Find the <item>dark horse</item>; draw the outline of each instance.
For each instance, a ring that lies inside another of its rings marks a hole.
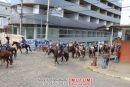
[[[5,49],[9,51],[13,54],[13,56],[16,60],[17,55],[17,51],[15,47],[10,47],[8,48]]]
[[[22,50],[20,49],[25,48],[26,50],[26,54],[28,54],[28,47],[30,51],[32,51],[30,45],[26,44],[23,46],[21,46],[19,42],[13,41],[12,47],[15,43],[17,50],[19,49],[22,55]]]
[[[62,58],[61,62],[62,62],[64,57],[66,61],[66,63],[69,59],[69,53],[65,52],[61,52],[59,53],[57,48],[50,48],[48,54],[49,55],[51,53],[53,53],[55,60],[55,65],[56,63],[59,64],[58,60],[56,59],[61,58]]]
[[[8,68],[8,66],[9,62],[11,66],[13,62],[12,53],[10,51],[6,50],[0,52],[0,56],[1,64],[3,59],[4,63],[6,60],[7,65],[6,68]]]
[[[72,46],[68,46],[69,53],[70,52],[72,53],[72,57],[73,59],[76,52],[76,48],[73,44]]]

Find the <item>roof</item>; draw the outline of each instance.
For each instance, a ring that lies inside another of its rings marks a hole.
[[[119,30],[126,29],[126,28],[130,29],[130,25],[126,25],[114,24],[116,25],[106,26],[105,25],[97,28],[97,30],[107,30],[108,27],[109,29],[110,31],[113,27],[114,30]]]

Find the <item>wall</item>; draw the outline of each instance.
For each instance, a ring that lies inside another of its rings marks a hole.
[[[130,42],[126,41],[122,41],[121,44],[121,55],[120,62],[130,62]]]

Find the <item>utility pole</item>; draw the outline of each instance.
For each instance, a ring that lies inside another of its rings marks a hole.
[[[111,55],[111,51],[113,43],[113,27],[111,31],[110,43],[110,53]]]
[[[21,7],[20,20],[20,25],[19,34],[21,35],[22,28],[22,24],[23,20],[22,22],[23,16],[23,0],[21,0]]]
[[[43,30],[42,24],[43,24],[42,20],[43,20],[41,16],[41,25],[40,34],[40,38],[42,38],[42,28]]]
[[[49,21],[49,17],[50,5],[50,0],[48,0],[47,10],[46,23],[46,28],[45,39],[48,40],[48,33],[49,23],[48,25]]]

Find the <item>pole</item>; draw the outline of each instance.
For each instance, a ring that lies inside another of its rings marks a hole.
[[[40,35],[41,33],[40,38],[42,38],[42,30],[43,26],[42,28],[43,21],[42,23],[42,16],[41,19],[41,24]]]
[[[46,23],[46,28],[45,39],[48,40],[48,32],[49,28],[48,30],[49,27],[49,23],[48,25],[49,19],[49,14],[50,4],[50,0],[48,0],[47,10]]]
[[[112,27],[111,34],[110,45],[110,53],[111,55],[111,50],[113,37],[113,29]]]
[[[22,28],[22,24],[23,20],[22,22],[23,14],[23,0],[21,0],[21,7],[20,20],[20,27],[19,34],[21,35]]]
[[[111,56],[112,45],[113,35],[113,27],[111,31],[110,44],[110,58]],[[109,61],[108,68],[109,70],[110,68],[110,63]],[[110,62],[110,59],[109,60]]]

